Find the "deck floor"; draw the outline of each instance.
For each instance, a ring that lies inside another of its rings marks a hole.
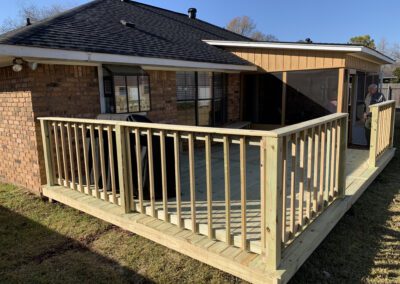
[[[247,216],[247,234],[249,250],[256,253],[260,253],[261,225],[260,203],[259,164],[259,152],[254,149],[249,147],[247,151],[247,204],[246,208]],[[226,220],[225,209],[224,180],[223,169],[224,165],[222,149],[216,148],[213,153],[212,167],[213,169],[213,208],[212,212],[213,216],[213,226],[215,233],[215,238],[222,241],[226,241]],[[231,173],[233,171],[231,183],[231,235],[235,246],[241,247],[241,234],[242,230],[241,223],[240,185],[239,174],[234,173],[239,170],[238,148],[234,148],[231,152]],[[207,198],[206,195],[205,173],[206,169],[203,152],[196,149],[196,200],[196,222],[198,226],[199,233],[207,236],[208,230]],[[346,181],[347,188],[368,170],[368,163],[369,153],[367,150],[347,149],[346,172],[347,176]],[[181,159],[182,171],[181,169],[182,183],[182,215],[184,227],[188,229],[192,228],[191,214],[189,177],[189,169],[184,162],[188,157],[183,156]],[[168,211],[170,220],[173,224],[177,224],[176,209],[176,203],[175,199],[168,199]],[[164,214],[162,209],[163,203],[159,201],[155,203],[158,218],[163,219]],[[149,202],[145,202],[145,207],[148,214],[152,214]],[[289,214],[290,206],[290,194],[287,197],[287,211]],[[286,222],[288,228],[290,223]]]

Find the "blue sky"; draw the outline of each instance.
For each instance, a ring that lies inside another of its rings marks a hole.
[[[256,22],[258,29],[264,32],[273,34],[283,41],[295,41],[309,37],[315,42],[347,42],[350,37],[355,35],[370,34],[378,42],[384,37],[389,43],[400,42],[400,19],[397,15],[400,11],[400,1],[394,0],[377,1],[373,0],[299,0],[246,0],[231,0],[227,1],[217,0],[142,0],[141,2],[185,13],[189,7],[196,7],[198,11],[198,17],[219,26],[225,26],[233,17],[245,15],[250,16]],[[2,0],[0,6],[0,22],[7,18],[17,15],[19,5],[32,3],[42,7],[61,1],[51,0],[18,0],[8,1]],[[84,0],[64,0],[63,3],[73,6],[88,2]]]

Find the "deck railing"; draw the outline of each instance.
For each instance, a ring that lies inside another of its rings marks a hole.
[[[347,114],[333,114],[328,116],[272,131],[243,130],[158,124],[65,118],[41,118],[41,124],[48,186],[60,185],[120,206],[125,213],[134,211],[149,215],[201,234],[263,255],[267,266],[275,268],[279,266],[282,251],[334,200],[344,195],[345,181],[345,151],[347,143]]]
[[[392,100],[370,106],[370,111],[372,115],[371,122],[371,131],[370,152],[369,163],[371,167],[375,167],[379,159],[388,149],[393,147],[394,129],[396,109],[396,102]]]

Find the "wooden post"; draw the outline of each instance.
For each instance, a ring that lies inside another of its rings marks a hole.
[[[394,101],[391,106],[391,118],[390,135],[389,148],[393,148],[394,142],[393,144],[394,138],[394,129],[395,125],[396,109],[396,104]]]
[[[127,168],[126,139],[125,127],[118,124],[116,126],[116,140],[117,156],[118,172],[119,186],[121,202],[121,206],[126,214],[130,212],[130,198],[128,179]]]
[[[52,159],[51,155],[52,151],[50,137],[49,131],[48,122],[44,120],[40,120],[42,136],[45,164],[45,168],[47,181],[47,185],[50,186],[54,186],[54,179],[52,167],[53,167],[52,163]]]
[[[346,106],[347,102],[347,93],[345,90],[345,68],[339,68],[338,75],[338,89],[337,108],[337,112],[339,113],[343,113],[347,112]]]
[[[287,72],[282,72],[282,108],[281,121],[281,125],[283,126],[285,125],[286,117],[286,107],[287,89]]]
[[[338,135],[339,139],[340,139],[338,143],[338,152],[339,160],[337,161],[338,167],[337,177],[338,197],[341,198],[345,196],[346,186],[346,156],[348,141],[348,116],[342,119],[341,119],[339,123],[340,123],[337,135]]]
[[[264,139],[266,157],[264,158],[265,164],[264,171],[265,169],[265,202],[266,202],[263,220],[265,220],[264,230],[266,230],[265,237],[266,253],[265,258],[267,269],[278,269],[281,260],[282,238],[282,183],[282,137],[265,137]]]
[[[378,131],[379,113],[379,107],[377,106],[370,106],[370,110],[372,114],[371,129],[370,154],[369,152],[369,166],[373,168],[376,167],[376,161],[378,141],[379,135]]]

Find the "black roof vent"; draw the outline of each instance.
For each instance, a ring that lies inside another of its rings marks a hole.
[[[305,42],[309,44],[313,43],[313,42],[310,38],[307,38],[306,37]]]
[[[189,8],[188,11],[188,15],[190,19],[196,19],[197,15],[197,9],[195,8]]]
[[[124,21],[126,20],[121,20],[120,23],[125,26],[127,27],[134,28],[135,28],[135,24],[130,22]]]
[[[26,26],[28,26],[32,25],[30,18],[26,18]]]

